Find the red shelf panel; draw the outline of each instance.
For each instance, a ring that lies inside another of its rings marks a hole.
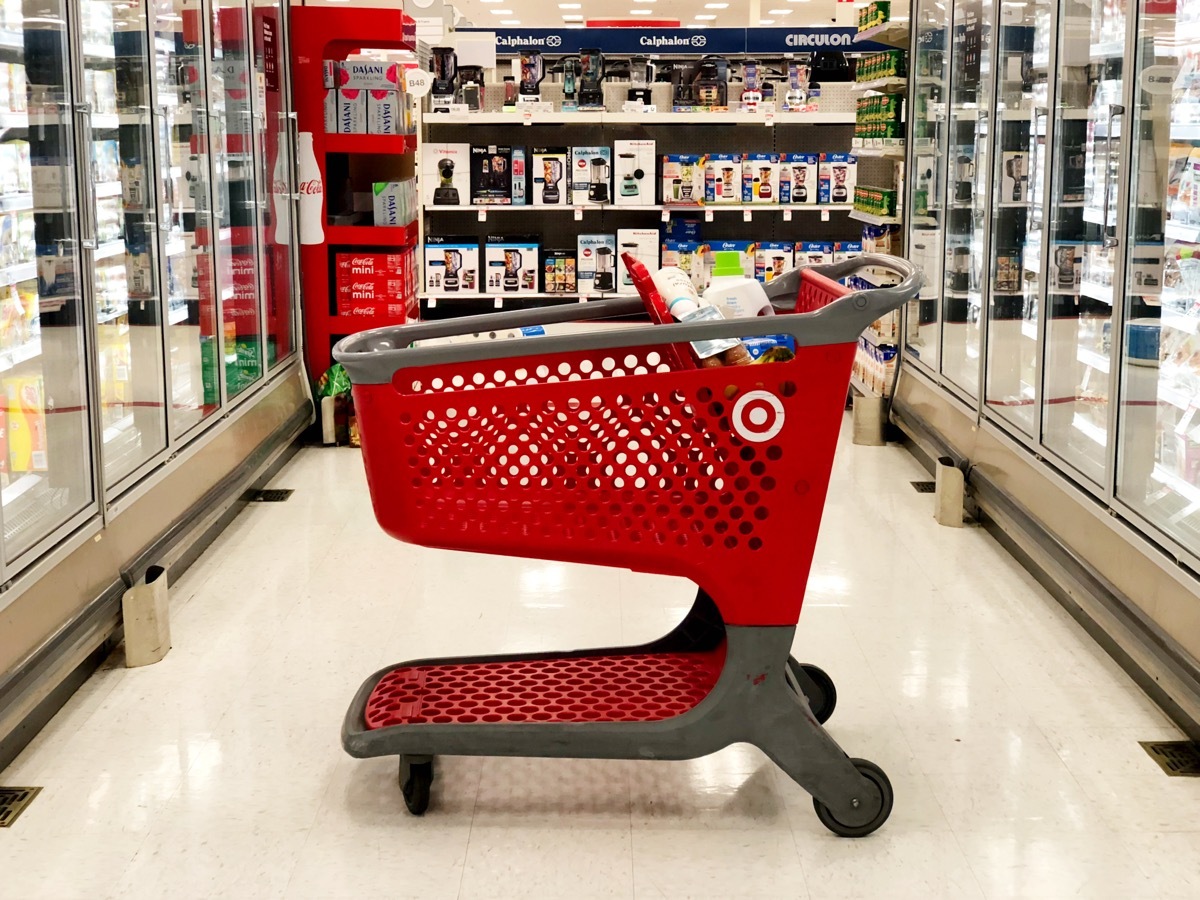
[[[326,245],[374,247],[400,247],[415,246],[418,236],[418,224],[415,220],[407,226],[386,227],[357,225],[351,226],[325,226]]]
[[[322,136],[326,153],[401,155],[414,152],[417,147],[417,135],[370,135],[348,134],[326,134]]]

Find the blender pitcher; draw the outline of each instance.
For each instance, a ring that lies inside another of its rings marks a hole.
[[[507,249],[504,253],[504,264],[503,289],[507,292],[517,292],[520,286],[520,273],[522,261],[522,255],[519,250]]]
[[[612,269],[611,270],[613,250],[607,247],[601,247],[596,249],[596,264],[594,286],[598,292],[609,292],[614,290],[614,281]]]
[[[445,273],[443,281],[443,287],[447,292],[460,290],[460,280],[459,273],[462,267],[462,255],[460,251],[454,250],[445,250],[443,254]]]
[[[519,100],[523,102],[540,102],[540,85],[545,76],[544,60],[541,54],[535,51],[528,51],[520,54],[520,67],[521,77],[519,89]]]
[[[620,184],[620,195],[624,197],[637,197],[640,192],[639,180],[644,177],[644,172],[636,166],[636,154],[630,153],[623,153],[618,156],[619,168],[623,171]]]
[[[563,175],[563,166],[561,161],[556,159],[543,159],[543,177],[542,200],[545,205],[558,205],[561,200],[561,194],[559,186]]]
[[[597,157],[590,161],[591,169],[590,182],[588,192],[588,201],[596,203],[609,203],[609,188],[610,166],[608,160],[602,157]]]

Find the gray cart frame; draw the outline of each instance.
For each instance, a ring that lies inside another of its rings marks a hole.
[[[893,800],[891,785],[882,770],[869,761],[849,758],[821,725],[832,712],[836,696],[832,681],[816,666],[799,665],[789,656],[796,626],[744,627],[725,625],[717,606],[700,585],[695,603],[685,620],[667,635],[643,646],[581,650],[572,652],[429,659],[404,662],[375,673],[362,684],[344,718],[342,746],[353,757],[400,756],[400,782],[410,811],[419,814],[427,807],[435,754],[462,755],[684,760],[705,756],[738,741],[756,745],[812,796],[819,819],[836,834],[857,838],[871,833],[887,820]],[[397,668],[558,658],[645,655],[713,651],[725,641],[725,665],[709,694],[694,707],[671,718],[645,722],[552,722],[399,725],[368,730],[365,715],[370,695],[382,678]],[[609,329],[584,333],[413,347],[413,341],[491,332],[529,325],[628,316],[645,311],[640,298],[610,300],[370,330],[342,340],[332,352],[356,384],[388,384],[398,370],[410,367],[591,349],[613,349],[728,337],[789,333],[800,347],[853,342],[870,323],[916,297],[924,278],[909,262],[892,257],[868,255],[833,266],[813,267],[817,273],[836,280],[867,266],[889,268],[904,278],[898,286],[851,293],[812,313],[709,323]],[[795,299],[800,269],[771,283],[768,293],[781,310]]]

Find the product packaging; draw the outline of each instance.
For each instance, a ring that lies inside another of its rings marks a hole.
[[[472,145],[470,149],[471,159],[471,197],[473,205],[512,205],[512,147],[503,145]]]
[[[617,140],[614,145],[614,184],[615,204],[624,206],[635,205],[653,205],[655,201],[656,142],[652,140]]]
[[[570,205],[571,189],[569,174],[569,150],[564,147],[534,147],[531,152],[531,162],[530,173],[532,206],[559,206]]]
[[[636,294],[637,290],[632,275],[624,261],[624,255],[628,254],[639,261],[651,271],[659,268],[659,232],[655,229],[619,229],[617,233],[617,268],[618,272],[617,291],[622,294]]]
[[[761,283],[753,277],[746,277],[742,267],[741,253],[729,251],[719,251],[714,254],[713,276],[709,287],[703,293],[703,301],[720,309],[725,318],[752,318],[761,315],[773,315],[774,311]]]
[[[573,147],[571,153],[571,203],[576,206],[591,205],[606,205],[612,203],[612,149],[608,147]]]
[[[499,295],[508,294],[538,294],[540,267],[539,255],[540,239],[536,236],[514,236],[490,235],[486,238],[485,251],[485,281],[482,289],[484,293]]]
[[[1080,244],[1060,243],[1055,242],[1051,246],[1051,250],[1048,287],[1052,291],[1073,293],[1078,292],[1081,280],[1084,247]]]
[[[706,160],[705,156],[669,154],[662,157],[662,201],[664,205],[674,205],[695,206],[702,205],[704,193],[704,168]]]
[[[582,234],[577,237],[578,288],[580,294],[608,293],[616,290],[616,239],[614,235],[606,234]]]
[[[415,301],[402,273],[371,277],[363,276],[336,281],[338,316],[361,317],[371,317],[386,316],[405,319],[409,317],[412,305],[409,300]]]
[[[340,134],[367,134],[367,92],[359,89],[339,89],[337,93],[337,109],[336,132]]]
[[[854,154],[840,153],[820,153],[818,180],[818,202],[822,204],[846,204],[853,201],[857,180],[857,158]]]
[[[833,260],[834,248],[832,242],[803,242],[797,245],[796,256],[796,266],[823,265],[831,264]]]
[[[678,268],[687,274],[697,292],[707,286],[705,259],[705,245],[696,241],[667,241],[661,245],[661,261],[662,267]]]
[[[1028,153],[1021,151],[1003,151],[1002,156],[1002,179],[999,200],[1001,204],[1019,203],[1026,200],[1029,174],[1028,159]]]
[[[427,236],[424,251],[425,292],[431,294],[474,294],[480,291],[480,249],[478,239],[471,236]],[[363,255],[354,255],[359,258]]]
[[[367,125],[368,133],[386,135],[400,134],[402,127],[401,102],[402,94],[394,90],[375,89],[367,92]]]
[[[324,132],[327,134],[334,134],[338,132],[338,109],[339,91],[335,88],[326,88],[324,92]]]
[[[514,147],[512,151],[512,186],[511,201],[513,206],[523,206],[527,204],[528,187],[525,149],[521,147]]]
[[[794,205],[817,204],[819,156],[815,154],[785,154],[781,156],[780,193],[780,203]]]
[[[734,204],[742,201],[742,170],[743,160],[741,154],[720,154],[708,154],[704,169],[704,202],[716,204]]]
[[[779,242],[771,241],[755,243],[755,257],[754,276],[759,282],[768,283],[795,267],[795,245],[791,242]]]
[[[742,275],[747,278],[755,278],[756,250],[757,245],[754,241],[736,240],[728,240],[724,241],[711,241],[706,246],[706,264],[710,271],[715,266],[715,254],[719,252],[725,253],[734,252],[738,253]]]
[[[666,223],[662,223],[661,230],[664,239],[674,241],[697,242],[701,240],[703,220],[700,216],[680,213],[671,215]]]
[[[375,226],[407,226],[414,220],[416,212],[415,183],[413,179],[373,183],[373,221]]]
[[[680,322],[699,322],[718,321],[724,318],[719,308],[705,302],[699,297],[689,276],[683,271],[673,267],[663,267],[652,274],[652,283],[659,298],[671,317]],[[702,367],[748,364],[752,359],[739,340],[731,338],[691,341],[691,346]]]
[[[549,294],[574,294],[578,292],[577,263],[578,256],[576,250],[545,250],[542,254],[543,258],[542,271],[542,292]]]
[[[351,60],[338,63],[336,78],[338,86],[345,89],[378,90],[400,91],[401,85],[399,69],[396,63],[367,60]]]
[[[833,244],[833,262],[838,263],[863,255],[863,245],[861,241],[853,242],[840,241]]]
[[[742,203],[774,204],[779,202],[778,188],[779,166],[779,155],[772,153],[752,153],[743,155],[742,170]]]
[[[422,145],[421,152],[422,166],[421,179],[425,205],[453,206],[470,204],[471,190],[471,146],[465,143],[431,143]]]

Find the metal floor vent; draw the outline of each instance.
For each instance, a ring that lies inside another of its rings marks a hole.
[[[1142,741],[1141,745],[1168,776],[1200,777],[1200,743],[1189,741]]]
[[[10,827],[27,807],[42,789],[41,787],[0,787],[0,827]]]
[[[286,502],[294,492],[294,489],[264,489],[250,492],[250,502]]]
[[[935,481],[913,481],[911,484],[916,492],[924,494],[930,494],[935,493]]]

